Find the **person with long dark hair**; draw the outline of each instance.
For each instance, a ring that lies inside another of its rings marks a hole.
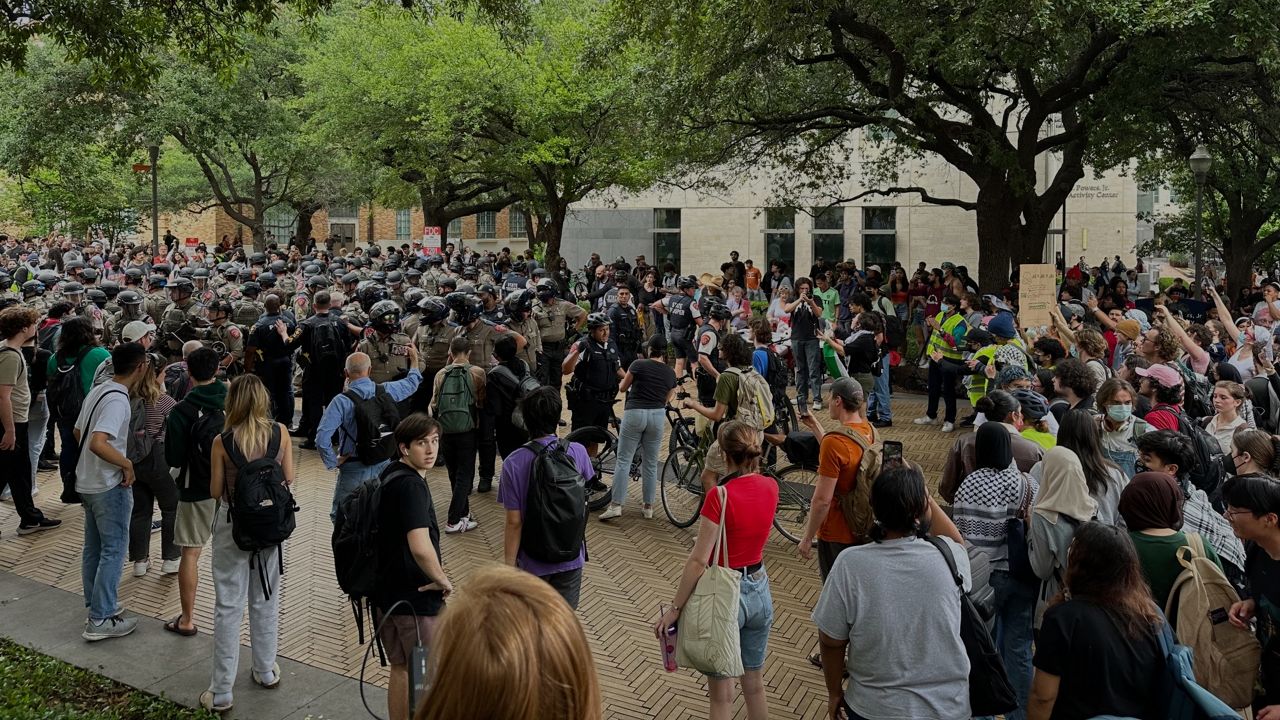
[[[65,320],[61,325],[57,349],[49,361],[47,371],[51,387],[47,393],[51,411],[54,415],[60,441],[59,460],[59,472],[63,483],[62,502],[69,504],[80,503],[80,498],[75,489],[76,479],[76,463],[79,446],[74,437],[74,427],[77,417],[73,414],[59,413],[59,408],[67,406],[72,402],[81,403],[93,387],[93,379],[98,366],[110,357],[110,353],[99,345],[92,322],[89,318],[81,316]],[[63,398],[66,392],[55,379],[68,373],[79,373],[80,398]]]
[[[1070,450],[1076,454],[1083,469],[1089,495],[1096,503],[1096,519],[1109,524],[1118,524],[1120,517],[1117,509],[1120,495],[1127,483],[1124,473],[1103,451],[1101,428],[1091,413],[1082,409],[1073,409],[1064,414],[1057,436],[1057,446]],[[1030,471],[1038,478],[1042,475],[1043,469],[1038,466]]]
[[[1083,720],[1103,715],[1136,718],[1162,718],[1169,697],[1164,689],[1165,660],[1158,636],[1163,620],[1145,582],[1133,544],[1125,530],[1096,521],[1080,525],[1072,542],[1062,591],[1053,598],[1044,618],[1036,644],[1035,671],[1027,714],[1028,720]]]

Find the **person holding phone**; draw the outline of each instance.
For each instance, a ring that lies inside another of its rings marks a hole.
[[[813,395],[813,410],[821,410],[821,390],[823,374],[823,362],[819,337],[823,307],[820,301],[814,297],[812,280],[802,277],[795,283],[795,299],[782,308],[790,316],[792,331],[792,345],[796,366],[797,405],[799,417],[807,417],[809,412],[809,396]]]

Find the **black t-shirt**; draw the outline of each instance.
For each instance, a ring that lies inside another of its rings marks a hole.
[[[1256,615],[1259,639],[1270,647],[1275,647],[1277,639],[1280,635],[1280,563],[1273,559],[1257,544],[1251,542],[1246,545],[1245,567],[1247,582],[1247,593],[1256,603]],[[1273,696],[1278,689],[1268,688]]]
[[[1150,720],[1162,719],[1163,704],[1167,699],[1162,696],[1165,662],[1155,630],[1135,640],[1126,635],[1119,620],[1105,609],[1083,600],[1071,600],[1046,610],[1036,646],[1034,667],[1060,678],[1060,685],[1051,716],[1051,720],[1083,720],[1101,715],[1112,715]]]
[[[815,315],[812,309],[807,303],[802,301],[791,313],[792,338],[806,340],[814,339],[818,325],[819,317]],[[819,308],[823,308],[823,300],[815,295],[811,298]]]
[[[676,385],[676,377],[673,369],[665,363],[649,359],[638,359],[631,364],[629,371],[633,377],[624,408],[625,410],[642,409],[660,409],[665,407],[666,400],[670,392]]]
[[[379,509],[379,557],[382,564],[379,570],[381,581],[380,595],[373,601],[377,607],[385,609],[401,599],[407,601],[418,615],[435,616],[443,609],[443,595],[437,591],[421,592],[417,589],[430,582],[413,557],[408,544],[407,533],[414,529],[426,528],[436,553],[440,557],[440,537],[433,501],[426,483],[416,472],[403,463],[396,461],[388,465],[382,476],[389,479],[382,491]],[[413,614],[402,605],[393,614]]]

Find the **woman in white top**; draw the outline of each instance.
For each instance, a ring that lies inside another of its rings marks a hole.
[[[731,321],[734,331],[746,328],[751,318],[751,308],[750,303],[745,297],[745,290],[739,286],[735,286],[729,291],[726,304],[733,314]]]
[[[1252,314],[1252,319],[1255,324],[1265,328],[1271,328],[1280,317],[1280,282],[1272,281],[1265,284],[1263,288],[1263,301],[1257,303]]]
[[[1227,357],[1226,362],[1235,368],[1240,374],[1242,383],[1247,381],[1254,377],[1257,372],[1254,359],[1255,346],[1254,321],[1246,316],[1235,319],[1235,334],[1228,346],[1234,345],[1235,350]],[[1207,287],[1206,291],[1215,304],[1218,318],[1224,322],[1233,316],[1213,287]],[[1229,338],[1223,337],[1224,342]]]
[[[792,295],[791,288],[784,286],[776,289],[772,300],[767,311],[767,317],[771,325],[775,330],[781,325],[790,325],[790,314],[785,310],[785,306],[790,303]]]
[[[1212,399],[1216,414],[1207,420],[1205,429],[1216,438],[1225,454],[1231,454],[1231,443],[1237,429],[1248,425],[1241,413],[1246,406],[1246,391],[1243,385],[1230,381],[1220,381],[1215,384]]]

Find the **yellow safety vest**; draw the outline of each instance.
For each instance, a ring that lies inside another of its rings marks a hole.
[[[935,318],[939,328],[932,333],[928,342],[928,350],[931,354],[935,350],[941,351],[944,357],[955,360],[963,359],[963,349],[955,342],[954,333],[957,327],[964,322],[964,316],[956,311],[950,318],[946,318],[944,313],[939,313]]]

